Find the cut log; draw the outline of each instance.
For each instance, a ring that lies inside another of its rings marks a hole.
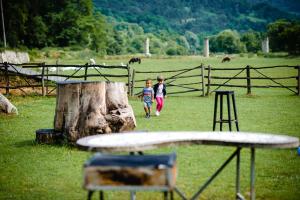
[[[6,113],[18,114],[18,110],[17,109],[5,96],[0,93],[0,111],[2,111]]]
[[[75,142],[79,138],[91,135],[115,132],[120,132],[133,130],[136,126],[136,122],[132,108],[128,103],[126,87],[124,83],[112,82],[81,82],[69,81],[67,82],[62,82],[58,83],[57,98],[54,122],[54,127],[55,131],[63,133],[69,142]]]

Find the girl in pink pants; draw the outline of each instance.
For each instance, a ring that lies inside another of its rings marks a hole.
[[[159,116],[162,109],[164,105],[164,99],[166,95],[166,85],[164,83],[164,78],[162,76],[158,76],[157,79],[158,83],[155,84],[153,88],[154,90],[154,97],[156,100],[157,105],[156,108],[156,115]]]

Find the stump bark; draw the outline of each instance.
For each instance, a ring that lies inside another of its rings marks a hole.
[[[132,107],[128,103],[126,87],[124,83],[116,82],[76,82],[64,82],[58,83],[57,90],[57,97],[54,124],[54,130],[62,133],[69,142],[75,142],[79,138],[91,135],[115,132],[120,132],[133,130],[136,126],[136,122]]]

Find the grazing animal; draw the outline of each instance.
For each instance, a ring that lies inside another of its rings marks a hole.
[[[231,61],[230,57],[227,56],[222,59],[222,63],[225,62],[227,62]]]
[[[137,57],[134,57],[129,60],[129,64],[137,62],[140,64],[141,63],[141,59]]]
[[[94,59],[92,57],[89,61],[90,66],[91,65],[95,65],[96,63]]]

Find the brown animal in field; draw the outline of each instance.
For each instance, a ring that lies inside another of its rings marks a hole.
[[[222,63],[231,61],[231,58],[227,56],[222,59]]]
[[[131,64],[137,62],[140,64],[141,62],[141,58],[137,57],[134,57],[129,60],[129,64]]]

